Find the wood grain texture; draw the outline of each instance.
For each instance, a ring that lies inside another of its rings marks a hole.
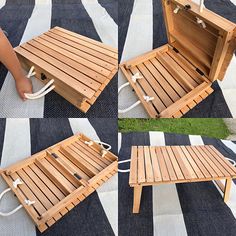
[[[116,49],[81,35],[74,33],[59,27],[55,27],[47,32],[15,48],[15,51],[24,69],[28,71],[34,65],[36,74],[35,77],[46,84],[49,80],[54,79],[55,81],[55,91],[82,111],[86,113],[95,102],[99,96],[116,73],[118,69],[118,53]]]
[[[48,148],[22,161],[2,170],[1,175],[17,197],[40,231],[42,232],[52,225],[77,205],[111,177],[117,173],[117,157],[109,151],[104,158],[102,156],[102,148],[94,142],[90,146],[86,142],[91,140],[87,137],[81,134],[77,134]],[[13,187],[13,182],[18,178],[24,182],[16,188]],[[25,198],[36,202],[30,206],[25,204]]]

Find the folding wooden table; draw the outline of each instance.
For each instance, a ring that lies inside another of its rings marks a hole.
[[[133,213],[139,213],[142,190],[143,186],[150,186],[162,184],[185,183],[194,182],[209,181],[213,180],[217,184],[224,194],[224,203],[228,200],[230,192],[232,178],[236,178],[236,169],[214,146],[208,145],[201,145],[199,146],[165,146],[161,147],[149,146],[132,146],[129,182],[130,186],[134,188]],[[225,184],[224,186],[220,180],[226,180]]]
[[[210,87],[215,80],[223,80],[226,70],[229,64],[236,46],[236,25],[222,17],[209,10],[204,8],[203,12],[199,12],[199,7],[193,1],[185,0],[162,0],[166,28],[168,40],[167,44],[121,64],[120,68],[127,80],[134,90],[139,100],[142,104],[149,116],[153,118],[177,118],[182,116],[211,94],[214,90]],[[140,78],[135,80],[136,75]],[[147,96],[152,99],[145,99]]]
[[[116,73],[118,69],[118,50],[97,41],[70,31],[59,27],[55,27],[47,32],[15,48],[15,51],[20,61],[23,68],[28,71],[33,65],[36,73],[36,78],[40,80],[45,84],[54,78],[55,91],[82,111],[86,113],[96,100]]]
[[[82,134],[77,134],[26,159],[11,166],[1,170],[0,174],[9,186],[41,232],[42,232],[52,225],[97,189],[101,185],[114,175],[117,171],[117,158],[116,156]],[[16,187],[15,182],[23,182]],[[29,201],[34,203],[30,205],[26,204]]]

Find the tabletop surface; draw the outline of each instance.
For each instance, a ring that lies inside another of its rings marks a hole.
[[[213,145],[200,145],[198,146],[132,146],[131,157],[131,163],[129,183],[132,186],[141,184],[142,185],[149,185],[165,183],[181,183],[188,182],[209,181],[215,179],[236,178],[236,169]]]

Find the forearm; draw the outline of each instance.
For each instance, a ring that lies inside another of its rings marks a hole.
[[[1,29],[0,30],[0,60],[10,72],[13,76],[15,80],[22,77],[23,76],[23,72],[21,66],[17,57],[10,43]]]

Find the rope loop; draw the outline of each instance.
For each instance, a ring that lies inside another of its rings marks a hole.
[[[48,83],[37,92],[36,92],[32,94],[26,93],[24,94],[27,99],[31,100],[38,99],[44,96],[54,89],[55,87],[55,85],[53,85],[54,81],[52,78]],[[27,75],[27,78],[31,78],[32,76],[36,75],[36,71],[35,73],[34,68],[35,70],[34,66],[32,66],[29,71]]]
[[[130,172],[130,169],[119,169],[118,167],[118,172],[122,173],[126,173]],[[126,163],[131,161],[131,159],[126,159],[128,160],[118,161],[118,165],[121,164]]]

